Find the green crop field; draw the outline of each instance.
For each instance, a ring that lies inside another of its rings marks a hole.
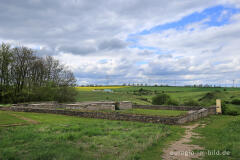
[[[102,92],[86,91],[78,90],[78,94],[77,101],[81,102],[86,101],[130,101],[136,104],[148,105],[152,104],[152,98],[158,94],[163,93],[167,94],[173,99],[177,101],[179,105],[184,105],[184,103],[190,100],[194,100],[201,106],[207,107],[215,104],[215,99],[219,98],[223,101],[229,102],[236,98],[240,98],[240,88],[205,88],[183,87],[161,87],[159,86],[155,87],[151,86],[151,87],[147,86],[135,87],[131,86],[133,87],[113,88],[112,87],[113,93],[106,92]],[[234,108],[230,105],[228,106]]]
[[[120,121],[116,121],[93,119],[81,118],[68,116],[47,114],[25,113],[19,112],[15,114],[38,121],[41,123],[15,127],[4,127],[0,128],[0,159],[24,159],[39,160],[56,159],[60,160],[73,159],[110,159],[108,160],[117,159],[135,159],[143,157],[150,153],[153,147],[159,151],[154,155],[160,158],[162,149],[170,140],[174,140],[180,137],[184,130],[178,126],[171,126],[159,124],[144,123]],[[8,116],[8,112],[4,111],[1,111],[1,116]],[[11,119],[15,122],[15,118]],[[11,120],[8,119],[9,123]]]

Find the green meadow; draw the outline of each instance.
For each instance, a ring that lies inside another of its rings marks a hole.
[[[171,143],[181,138],[184,134],[185,129],[180,126],[146,123],[83,118],[69,116],[49,114],[29,113],[4,111],[0,111],[0,159],[23,160],[21,159],[46,160],[71,160],[75,159],[92,160],[97,159],[110,160],[114,159],[123,160],[160,160],[164,149]],[[206,155],[202,158],[208,160],[216,159],[231,160],[240,159],[239,151],[240,141],[239,131],[240,117],[240,106],[239,102],[240,96],[240,88],[204,88],[182,87],[133,87],[113,88],[113,92],[93,91],[87,89],[83,90],[79,89],[77,101],[130,101],[136,104],[146,104],[151,105],[153,97],[159,94],[164,93],[170,96],[173,100],[177,101],[177,105],[196,104],[200,106],[207,107],[214,105],[217,98],[222,100],[225,113],[231,115],[216,115],[207,117],[196,122],[206,124],[204,128],[197,128],[193,131],[201,134],[201,139],[193,139],[192,143],[204,147],[206,151],[212,151],[229,152],[230,155]],[[174,116],[180,116],[186,114],[186,111],[154,110],[139,109],[131,109],[127,110],[120,110],[114,111],[126,114],[156,115],[165,117]],[[24,117],[39,122],[38,124],[32,124],[18,117]],[[15,124],[19,124],[19,126],[10,126]],[[2,105],[6,108],[10,105]]]
[[[200,122],[207,125],[203,128],[198,128],[194,131],[201,134],[201,139],[195,139],[192,143],[197,144],[205,148],[205,155],[204,159],[207,160],[236,160],[240,159],[240,127],[240,116],[227,116],[224,115],[220,116],[213,116],[205,118]]]
[[[49,160],[56,159],[60,160],[81,159],[87,160],[102,159],[106,160],[119,159],[125,160],[128,159],[140,159],[148,154],[152,151],[151,148],[157,149],[158,151],[154,156],[160,158],[163,148],[167,142],[174,140],[180,137],[184,130],[179,126],[171,126],[160,124],[144,123],[120,121],[115,121],[96,119],[91,119],[49,114],[25,113],[17,112],[16,114],[40,122],[40,124],[32,124],[14,127],[0,127],[0,159],[8,159],[21,160],[25,159],[38,160]],[[17,119],[9,115],[9,112],[5,111],[0,111],[1,117],[8,117],[5,122],[5,124],[10,124]]]
[[[15,117],[15,116],[12,115],[7,113],[7,112],[0,111],[0,127],[4,125],[20,124],[22,124],[26,123],[26,121],[20,119]]]
[[[77,101],[81,102],[86,101],[130,101],[136,104],[147,105],[152,105],[152,98],[157,95],[163,93],[167,94],[179,104],[177,105],[185,105],[188,101],[192,101],[196,102],[200,106],[207,107],[215,105],[215,100],[219,98],[230,108],[240,113],[240,105],[232,105],[231,102],[232,100],[240,98],[240,88],[211,88],[177,87],[167,87],[155,86],[157,87],[151,86],[134,86],[128,87],[112,89],[113,91],[112,93],[100,91],[99,92],[91,91],[78,90]]]

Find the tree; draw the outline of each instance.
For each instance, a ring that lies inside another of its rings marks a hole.
[[[52,57],[48,55],[46,58],[42,58],[35,56],[34,51],[29,48],[25,47],[17,47],[13,48],[8,44],[2,43],[0,50],[0,102],[7,103],[13,103],[31,101],[51,100],[52,101],[56,100],[67,101],[73,101],[76,94],[74,88],[76,84],[76,80],[73,73],[66,67]]]
[[[161,105],[165,104],[170,100],[170,96],[166,94],[162,93],[163,94],[159,94],[153,97],[152,100],[152,104],[157,105]]]

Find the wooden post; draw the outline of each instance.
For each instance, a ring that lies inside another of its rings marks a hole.
[[[221,99],[216,99],[216,110],[217,114],[221,114],[222,113],[221,104]]]

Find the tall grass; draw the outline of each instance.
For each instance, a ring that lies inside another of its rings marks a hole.
[[[226,151],[230,153],[230,155],[208,155],[207,153],[204,159],[211,160],[231,160],[229,159],[235,160],[240,159],[240,128],[240,116],[212,116],[208,118],[206,118],[201,122],[209,125],[205,126],[207,127],[195,129],[197,130],[195,131],[199,133],[203,136],[202,137],[199,141],[199,139],[194,140],[194,143],[200,145],[206,149],[204,150],[215,151],[220,151],[221,154],[225,151]]]
[[[40,159],[44,160],[51,159],[61,159],[59,160],[77,159],[132,159],[135,155],[144,151],[154,143],[158,143],[165,144],[166,142],[165,138],[171,133],[172,134],[178,133],[182,131],[181,127],[157,124],[133,122],[92,119],[74,117],[59,115],[28,113],[22,113],[18,112],[17,114],[40,122],[40,124],[17,127],[6,128],[0,128],[0,137],[1,141],[0,146],[0,159],[33,159],[31,160]]]

